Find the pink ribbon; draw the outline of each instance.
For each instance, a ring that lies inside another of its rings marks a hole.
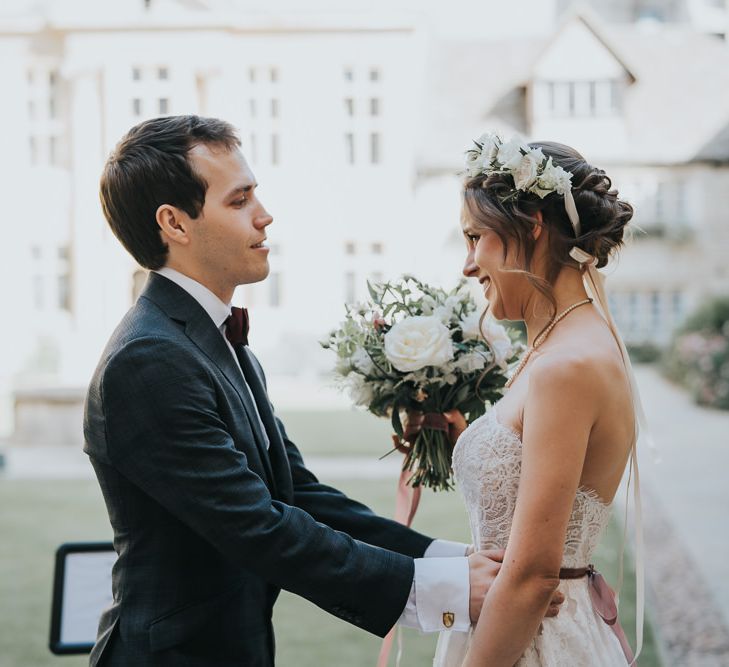
[[[421,487],[412,487],[408,485],[408,481],[411,475],[410,471],[403,470],[400,475],[397,490],[394,520],[410,528],[419,504],[421,494]],[[392,644],[396,629],[394,626],[383,640],[380,651],[377,663],[377,667],[387,667]]]
[[[618,639],[628,664],[632,664],[634,660],[633,652],[622,628],[618,616],[618,612],[614,593],[601,574],[590,567],[587,572],[588,578],[588,588],[592,604],[595,611],[612,630]]]

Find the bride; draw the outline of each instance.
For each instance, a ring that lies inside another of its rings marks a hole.
[[[619,624],[609,625],[615,615],[612,592],[591,565],[593,554],[608,522],[613,498],[635,447],[640,406],[627,353],[608,310],[599,269],[622,244],[624,229],[634,213],[630,204],[620,200],[605,172],[590,165],[576,150],[560,144],[506,142],[491,134],[483,136],[468,154],[461,227],[469,250],[463,274],[479,280],[489,305],[487,310],[497,319],[525,321],[529,346],[509,381],[503,399],[467,428],[459,413],[448,416],[461,433],[453,454],[453,469],[468,511],[476,549],[506,548],[503,565],[487,595],[476,627],[468,634],[445,632],[440,635],[434,663],[438,667],[513,666],[622,666],[634,661]],[[543,618],[557,588],[566,596],[559,616]]]

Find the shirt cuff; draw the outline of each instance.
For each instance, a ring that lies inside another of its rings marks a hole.
[[[436,632],[444,630],[467,631],[470,627],[469,602],[470,587],[468,558],[462,557],[434,557],[415,559],[415,575],[409,598],[398,623],[403,626],[415,628],[425,632]]]
[[[423,558],[446,557],[462,557],[466,555],[469,545],[462,543],[448,540],[434,539],[424,552]]]

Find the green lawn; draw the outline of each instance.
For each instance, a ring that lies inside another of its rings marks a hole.
[[[369,456],[377,458],[392,448],[391,435],[393,431],[389,419],[379,418],[363,410],[354,408],[350,410],[337,410],[316,412],[306,411],[280,411],[279,416],[283,421],[289,435],[305,455],[316,456]]]
[[[0,649],[0,666],[5,667],[79,666],[87,663],[85,657],[54,657],[47,649],[53,555],[56,546],[64,541],[109,539],[110,535],[105,510],[96,483],[92,481],[0,481]],[[379,647],[379,640],[328,615],[306,601],[284,593],[276,607],[275,622],[277,631],[278,663],[281,667],[325,667],[345,664],[349,667],[373,667]],[[414,527],[424,532],[446,538],[466,540],[467,527],[459,496],[425,493]],[[384,514],[391,514],[394,494],[393,483],[385,481],[357,481],[336,482],[343,490]],[[436,638],[405,630],[403,634],[404,648],[403,667],[429,665]],[[608,544],[601,554],[600,565],[613,581],[616,555],[617,530],[613,530]],[[626,585],[622,617],[628,634],[632,634],[631,610],[634,594]],[[642,666],[659,665],[649,630],[647,649],[641,662]],[[629,571],[626,583],[633,584]]]

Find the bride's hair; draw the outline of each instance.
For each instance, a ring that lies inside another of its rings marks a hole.
[[[612,188],[612,182],[603,170],[593,167],[574,149],[562,144],[550,142],[532,142],[528,146],[539,149],[556,164],[572,174],[572,191],[581,225],[581,235],[577,237],[566,213],[564,196],[553,192],[542,199],[535,194],[520,191],[516,197],[513,177],[509,174],[495,173],[467,178],[464,185],[464,211],[475,228],[487,228],[496,232],[504,247],[504,260],[509,245],[516,244],[522,262],[521,267],[509,271],[524,273],[530,283],[546,297],[553,307],[553,318],[556,314],[556,302],[551,289],[563,266],[575,266],[576,262],[569,256],[570,250],[576,246],[596,257],[598,268],[604,267],[610,258],[623,244],[624,228],[633,216],[633,206],[618,198],[618,191]],[[539,210],[549,231],[549,250],[545,278],[540,277],[532,271],[536,241],[532,235],[536,215]]]

